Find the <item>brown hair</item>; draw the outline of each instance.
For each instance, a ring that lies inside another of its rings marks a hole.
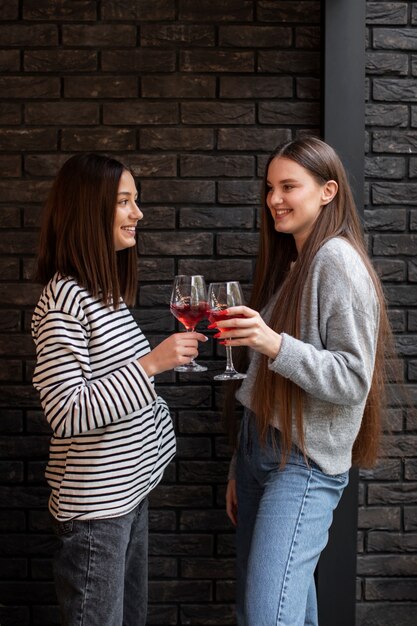
[[[329,145],[317,138],[306,136],[278,147],[267,161],[263,185],[259,251],[250,306],[260,311],[280,287],[280,302],[285,301],[286,306],[275,305],[271,316],[270,325],[276,332],[285,332],[295,337],[300,338],[300,306],[303,291],[314,256],[325,242],[334,237],[344,237],[360,255],[372,279],[380,305],[380,320],[373,377],[365,408],[360,430],[353,447],[353,463],[362,467],[370,467],[375,463],[378,452],[381,428],[381,415],[384,399],[386,352],[393,344],[381,283],[367,255],[361,225],[343,165],[335,152]],[[331,179],[338,183],[338,192],[316,219],[313,229],[298,255],[294,238],[291,234],[280,233],[275,230],[272,216],[266,204],[266,181],[270,161],[280,157],[290,159],[306,169],[321,186]],[[292,443],[292,424],[294,415],[299,446],[304,454],[303,404],[304,391],[293,382],[269,370],[267,356],[261,355],[260,363],[253,389],[252,408],[256,416],[258,429],[262,442],[266,438],[271,416],[279,408],[283,462],[284,464]],[[289,272],[291,261],[297,261],[292,268],[290,278]],[[228,430],[233,433],[233,423]]]
[[[116,253],[113,238],[113,227],[119,182],[123,172],[128,169],[120,162],[112,158],[95,154],[78,154],[66,161],[57,175],[45,204],[40,236],[37,272],[37,280],[45,285],[57,271],[62,275],[74,278],[95,297],[100,297],[106,305],[112,303],[117,309],[121,295],[128,306],[135,303],[137,284],[137,255],[135,246]]]

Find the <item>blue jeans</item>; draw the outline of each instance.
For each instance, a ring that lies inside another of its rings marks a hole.
[[[148,504],[146,498],[131,513],[118,517],[83,521],[75,520],[64,522],[53,521],[54,529],[60,540],[60,546],[54,556],[54,574],[56,590],[61,612],[62,626],[146,626],[148,575],[147,567],[148,557]]]
[[[332,522],[333,513],[348,482],[348,472],[335,476],[325,475],[314,462],[309,461],[308,467],[300,451],[294,446],[284,468],[280,470],[280,435],[278,430],[270,427],[265,447],[260,446],[253,415],[246,410],[242,424],[236,471],[238,515],[237,534],[237,622],[239,626],[318,626],[314,572],[320,555],[328,540],[328,532]]]

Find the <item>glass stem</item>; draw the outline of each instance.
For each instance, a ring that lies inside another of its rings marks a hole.
[[[227,346],[226,347],[226,357],[227,361],[226,366],[226,372],[235,372],[235,370],[232,358],[232,349],[230,345],[229,345]]]
[[[194,357],[192,357],[190,362],[189,365],[190,366],[196,365],[195,364]],[[195,329],[193,328],[186,328],[186,332],[194,332]]]

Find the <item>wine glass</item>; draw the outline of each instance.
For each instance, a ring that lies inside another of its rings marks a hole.
[[[170,311],[184,326],[187,332],[191,332],[195,330],[197,323],[207,316],[207,291],[203,275],[178,275],[174,278],[170,304]],[[174,370],[180,372],[199,372],[206,371],[208,367],[198,364],[192,359],[190,363],[175,367]]]
[[[211,323],[215,323],[219,321],[241,317],[243,315],[230,315],[225,311],[232,306],[236,306],[244,304],[243,294],[240,285],[238,281],[231,281],[229,282],[223,282],[211,283],[209,287],[208,298],[208,316]],[[236,371],[233,364],[231,346],[227,345],[226,350],[227,361],[225,371],[221,374],[214,376],[215,380],[243,379],[247,376]]]

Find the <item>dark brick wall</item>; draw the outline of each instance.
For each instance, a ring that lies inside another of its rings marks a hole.
[[[48,490],[43,478],[49,434],[30,383],[34,352],[28,328],[40,288],[30,282],[41,205],[58,166],[76,151],[95,150],[112,154],[133,165],[141,182],[141,198],[145,216],[139,238],[141,286],[135,316],[153,343],[176,328],[167,306],[173,274],[203,272],[207,279],[240,279],[246,288],[250,283],[256,246],[256,210],[259,200],[259,180],[267,154],[280,141],[307,131],[319,132],[320,102],[320,0],[0,0],[0,353],[0,612],[0,624],[49,626],[58,623],[50,561],[54,545],[46,513]],[[175,379],[171,372],[160,377],[159,389],[172,407],[178,438],[178,455],[151,499],[150,578],[150,625],[233,625],[233,533],[223,510],[228,451],[218,418],[221,387],[212,383],[212,375],[224,362],[211,340],[201,351],[210,368],[207,373]],[[367,150],[367,221],[372,230],[370,245],[383,275],[410,381],[416,381],[416,267],[413,256],[417,237],[417,213],[411,209],[417,173],[415,139],[415,35],[412,28],[417,12],[411,3],[369,2],[369,92]],[[376,471],[362,475],[359,544],[358,623],[403,626],[414,623],[416,594],[411,577],[416,574],[415,423],[394,409],[389,454]]]
[[[404,362],[404,373],[410,389],[410,402],[416,401],[417,361],[417,275],[416,271],[417,229],[416,193],[417,189],[416,149],[417,73],[417,2],[371,2],[367,1],[367,67],[365,220],[369,231],[370,250],[383,281],[397,338],[398,351]],[[389,413],[390,432],[385,439],[385,456],[374,471],[361,473],[358,545],[358,600],[357,613],[359,625],[374,626],[396,625],[407,626],[417,624],[417,424],[415,414],[394,406]]]

